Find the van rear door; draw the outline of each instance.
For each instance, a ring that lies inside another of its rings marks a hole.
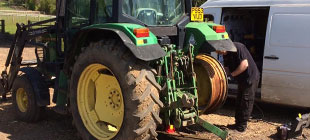
[[[276,103],[306,107],[310,107],[310,31],[310,6],[297,6],[292,7],[280,6],[275,6],[270,8],[266,38],[264,55],[262,85],[262,100]]]

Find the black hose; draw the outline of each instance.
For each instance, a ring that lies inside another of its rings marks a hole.
[[[254,106],[257,108],[261,115],[261,118],[257,118],[253,119],[252,117],[251,121],[254,122],[264,122],[274,126],[278,126],[276,127],[281,126],[276,124],[263,120],[264,116],[265,118],[263,110],[260,108],[262,107],[260,107],[255,103],[254,102]]]

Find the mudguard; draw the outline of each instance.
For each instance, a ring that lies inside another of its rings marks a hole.
[[[83,38],[88,37],[86,36],[91,35],[97,33],[97,37],[98,36],[105,36],[110,37],[114,35],[116,35],[124,44],[134,55],[136,57],[141,60],[148,61],[157,59],[162,57],[166,54],[165,52],[158,43],[157,40],[156,36],[152,33],[150,31],[150,36],[148,37],[138,38],[133,34],[133,30],[136,28],[144,28],[146,27],[134,24],[132,24],[110,23],[108,24],[102,24],[92,25],[84,28],[77,33],[79,37],[78,41],[84,40]],[[82,44],[80,43],[74,43],[77,44]],[[98,32],[99,32],[101,33],[99,35]]]
[[[224,51],[237,51],[235,46],[229,37],[227,32],[218,33],[213,30],[212,28],[213,26],[217,26],[219,24],[209,23],[192,22],[186,25],[186,38],[185,45],[191,44],[195,46],[194,54],[196,55],[200,53],[208,53],[213,52],[217,50]]]
[[[46,106],[50,104],[50,98],[49,89],[40,72],[34,68],[28,67],[24,67],[26,68],[22,68],[19,70],[23,72],[27,75],[26,76],[31,83],[32,86],[35,93],[36,102],[38,106]]]
[[[166,53],[165,52],[160,46],[159,44],[154,44],[142,46],[136,46],[130,38],[123,32],[116,29],[100,29],[103,30],[109,30],[117,34],[123,42],[126,47],[131,50],[132,53],[139,59],[146,61],[154,60],[162,57],[165,56]]]

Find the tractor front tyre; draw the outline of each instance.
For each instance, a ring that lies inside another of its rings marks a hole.
[[[70,82],[70,101],[74,124],[83,139],[87,140],[98,139],[104,140],[113,139],[121,140],[125,139],[132,140],[136,139],[140,140],[153,139],[157,136],[156,130],[157,124],[163,122],[159,116],[160,107],[164,105],[159,99],[159,91],[161,87],[157,84],[154,75],[149,67],[143,62],[135,58],[133,55],[123,44],[116,40],[107,40],[91,44],[81,52],[77,59],[73,69]]]
[[[33,88],[30,81],[27,77],[26,74],[22,74],[22,75],[17,77],[14,82],[12,89],[13,107],[14,107],[15,115],[18,119],[27,122],[35,122],[39,120],[40,118],[41,113],[43,112],[45,107],[41,107],[37,106],[34,89]]]

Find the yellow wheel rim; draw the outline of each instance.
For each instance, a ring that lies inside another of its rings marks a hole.
[[[123,121],[124,115],[124,105],[122,93],[120,86],[118,81],[112,72],[109,68],[101,64],[92,64],[85,68],[81,75],[78,83],[77,94],[77,103],[79,112],[84,125],[91,134],[98,139],[110,139],[116,136],[120,129]]]
[[[18,88],[20,89],[17,89],[16,94],[16,99],[17,105],[19,109],[21,112],[25,112],[27,111],[28,103],[28,99],[26,91],[22,88]]]
[[[205,68],[200,65],[196,64],[195,66],[194,64],[194,69],[197,76],[196,77],[197,81],[198,97],[198,105],[199,107],[206,106],[209,102],[210,97],[211,99],[212,91],[212,86],[210,77],[208,73]]]
[[[198,105],[201,110],[201,114],[205,112],[209,113],[215,110],[221,106],[225,101],[227,96],[227,78],[225,74],[225,71],[221,64],[217,60],[210,56],[201,54],[196,56],[195,71],[197,75],[197,79],[198,99]]]

